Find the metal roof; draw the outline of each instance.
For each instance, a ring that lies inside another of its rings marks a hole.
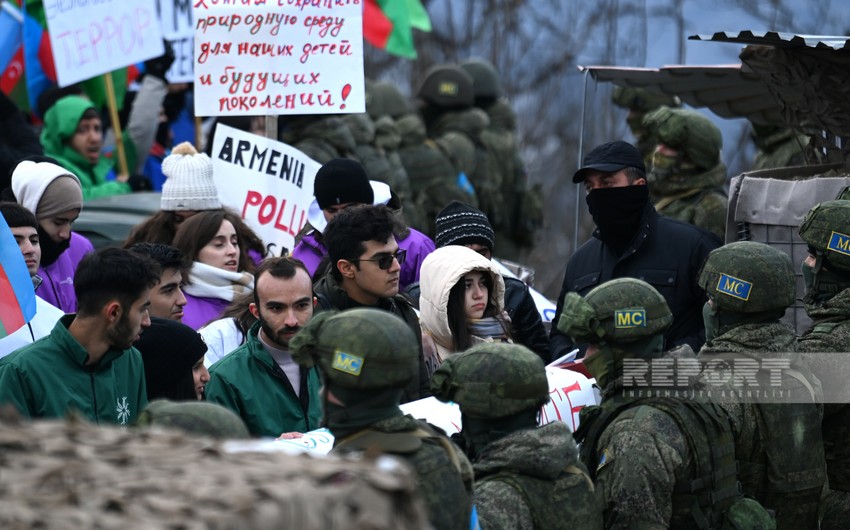
[[[579,66],[580,71],[587,71],[596,81],[611,82],[619,86],[645,89],[653,93],[676,96],[692,107],[704,107],[724,118],[746,118],[754,123],[784,126],[782,110],[759,75],[738,64],[727,65],[690,66],[686,65],[666,66],[658,69],[609,66]]]
[[[830,50],[850,50],[848,43],[850,37],[844,36],[802,35],[770,31],[743,30],[738,32],[719,32],[709,35],[691,35],[688,40],[694,40],[748,44],[792,48],[808,48]]]

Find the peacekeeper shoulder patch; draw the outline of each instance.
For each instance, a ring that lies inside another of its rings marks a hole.
[[[630,309],[616,310],[614,322],[615,328],[620,329],[646,327],[646,312],[644,308],[634,308]]]
[[[332,368],[355,376],[359,376],[361,372],[364,359],[354,355],[337,350],[334,354],[332,364]]]
[[[850,255],[850,236],[833,231],[831,235],[830,240],[827,246],[827,249],[846,255]]]
[[[725,294],[741,300],[747,301],[750,295],[753,285],[752,283],[721,273],[718,281],[717,288],[718,291]]]

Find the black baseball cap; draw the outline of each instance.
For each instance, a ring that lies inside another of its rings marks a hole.
[[[600,145],[595,148],[584,157],[583,166],[573,176],[573,182],[578,183],[583,181],[588,171],[596,171],[610,173],[619,171],[627,167],[631,167],[646,172],[644,161],[638,149],[628,142],[622,141],[615,141]]]

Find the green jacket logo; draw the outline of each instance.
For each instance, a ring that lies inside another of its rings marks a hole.
[[[117,399],[116,408],[117,417],[118,421],[122,426],[127,424],[131,414],[128,399],[125,395],[123,398]]]
[[[747,301],[750,295],[753,285],[752,283],[721,273],[717,286],[717,291],[741,300]]]
[[[332,364],[332,368],[355,376],[359,376],[361,372],[364,359],[361,357],[356,356],[340,351],[336,351],[333,358]]]
[[[845,255],[850,255],[850,236],[832,231],[830,240],[827,246],[828,249]]]
[[[646,314],[645,309],[642,308],[638,309],[633,309],[615,310],[615,328],[620,329],[646,327]]]

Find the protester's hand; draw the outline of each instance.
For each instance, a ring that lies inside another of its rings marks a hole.
[[[172,46],[168,41],[164,41],[164,47],[165,51],[163,55],[144,62],[145,68],[145,73],[156,77],[165,81],[166,74],[175,60],[176,56]]]
[[[149,179],[144,175],[140,175],[136,174],[129,177],[127,181],[134,192],[143,191],[152,191],[152,185]]]
[[[117,182],[126,183],[129,181],[129,175],[125,174],[118,174],[115,179]]]
[[[282,440],[295,439],[303,437],[303,434],[299,432],[286,432],[288,433],[283,433],[276,439],[278,440]]]

